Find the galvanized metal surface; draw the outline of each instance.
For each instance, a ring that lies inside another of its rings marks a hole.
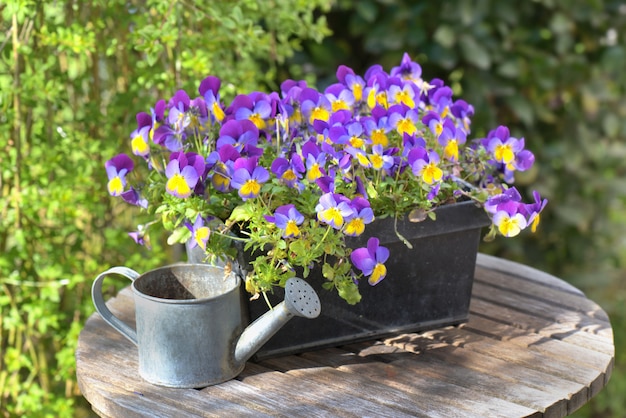
[[[223,268],[202,264],[179,264],[153,270],[142,275],[126,267],[115,267],[101,274],[95,279],[92,289],[92,296],[95,307],[106,322],[138,346],[139,373],[148,382],[162,386],[184,388],[199,388],[230,380],[242,371],[247,360],[294,315],[313,318],[320,314],[320,303],[315,292],[307,283],[299,279],[290,279],[287,286],[293,290],[280,305],[260,318],[243,332],[247,319],[240,278],[232,272],[227,273]],[[102,281],[111,274],[124,276],[133,282],[132,287],[135,301],[136,331],[120,320],[107,308],[102,295]]]

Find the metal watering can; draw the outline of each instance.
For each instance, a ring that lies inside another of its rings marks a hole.
[[[244,329],[247,320],[240,276],[223,268],[204,264],[177,264],[156,269],[141,275],[133,270],[125,267],[114,267],[100,274],[95,280],[92,287],[92,298],[96,309],[105,321],[138,347],[139,375],[147,381],[157,385],[182,388],[198,388],[220,383],[236,377],[243,369],[247,360],[287,322],[294,316],[316,318],[321,312],[319,297],[307,282],[297,278],[288,279],[285,289],[285,300]],[[135,303],[136,330],[116,317],[106,306],[102,292],[103,278],[113,274],[121,275],[131,280]]]

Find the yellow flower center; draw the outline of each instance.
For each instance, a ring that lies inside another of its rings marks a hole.
[[[384,131],[384,129],[376,129],[371,133],[371,138],[373,145],[380,145],[384,147],[388,146],[389,142],[388,138]]]
[[[422,177],[424,181],[428,184],[432,184],[442,179],[443,171],[433,163],[428,163],[424,168],[422,172]]]
[[[364,232],[365,226],[365,224],[362,219],[357,217],[351,220],[347,223],[345,228],[345,232],[347,235],[356,236],[360,235]]]
[[[340,110],[349,110],[350,108],[347,103],[346,103],[342,100],[337,100],[332,103],[332,111],[335,112],[339,111]]]
[[[309,170],[307,174],[307,180],[312,182],[321,177],[322,177],[322,173],[319,164],[315,163]]]
[[[351,146],[355,148],[359,148],[363,147],[365,143],[363,139],[359,137],[355,136],[352,136],[349,141]]]
[[[210,229],[207,227],[201,227],[195,231],[195,235],[194,237],[197,244],[204,250],[206,250],[206,245],[205,243],[208,238],[210,234]]]
[[[148,154],[149,150],[149,146],[146,142],[141,135],[136,135],[131,141],[131,146],[133,154],[143,156]]]
[[[371,163],[373,168],[377,170],[380,170],[383,166],[384,161],[382,156],[377,154],[373,154],[369,156],[369,159]]]
[[[293,170],[289,169],[290,170],[286,170],[283,174],[282,177],[285,181],[290,182],[294,181],[298,178],[297,177]]]
[[[343,224],[343,218],[340,211],[335,206],[318,213],[321,221],[332,224],[337,227],[341,227]]]
[[[241,195],[246,196],[256,196],[260,193],[261,185],[254,179],[248,179],[240,189]]]
[[[326,109],[322,107],[317,107],[315,108],[314,108],[311,114],[309,122],[312,124],[314,120],[328,121],[330,114],[327,109]]]
[[[494,154],[497,161],[507,164],[511,163],[515,157],[514,153],[510,145],[506,144],[503,144],[496,146]]]
[[[514,217],[510,217],[502,220],[498,227],[501,234],[507,237],[513,237],[519,234],[521,231],[518,220]]]
[[[387,272],[386,266],[384,265],[385,264],[377,263],[374,268],[372,273],[368,280],[368,281],[370,285],[374,285],[381,281],[385,276]]]
[[[417,131],[417,127],[415,125],[409,118],[404,118],[406,119],[401,119],[398,123],[397,128],[396,128],[399,134],[402,135],[405,133],[409,134],[407,135],[412,135]]]
[[[289,220],[286,225],[285,231],[285,235],[291,237],[296,237],[300,236],[300,231],[297,224],[296,224],[295,220]]]
[[[456,140],[450,140],[446,145],[444,149],[444,156],[449,159],[453,161],[459,160],[458,159],[458,144]]]
[[[116,196],[120,195],[123,191],[123,184],[121,179],[118,175],[108,182],[108,190],[111,195]]]
[[[216,119],[221,122],[224,119],[225,115],[224,111],[223,110],[219,105],[217,101],[213,103],[212,108],[213,113]]]
[[[363,87],[361,84],[354,84],[353,89],[353,94],[356,101],[360,101],[362,99]]]
[[[249,116],[249,120],[253,122],[258,129],[263,129],[266,127],[266,123],[264,119],[258,114],[254,113]]]
[[[395,94],[395,95],[394,99],[396,103],[402,103],[406,105],[411,108],[415,108],[415,104],[413,99],[409,94],[407,91],[402,90]]]
[[[191,190],[186,181],[184,177],[180,174],[176,174],[171,177],[168,181],[165,188],[173,194],[182,198],[187,197],[191,194]]]

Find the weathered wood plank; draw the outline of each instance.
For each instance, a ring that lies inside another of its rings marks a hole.
[[[523,348],[505,341],[498,342],[462,328],[455,330],[446,329],[431,331],[424,334],[436,339],[457,346],[501,359],[509,362],[521,364],[528,367],[533,368],[546,374],[551,374],[560,378],[587,385],[590,390],[590,395],[595,396],[604,385],[604,374],[594,369],[578,364],[574,367],[566,361],[555,357],[546,357],[532,349]]]
[[[444,411],[443,416],[488,416],[492,417],[505,416],[534,416],[537,411],[499,398],[483,394],[469,388],[457,385],[431,377],[423,377],[421,373],[416,373],[415,370],[358,356],[352,353],[334,349],[304,353],[302,357],[333,366],[340,370],[354,375],[363,376],[416,397],[423,402],[427,400],[436,404],[431,406],[426,405],[428,415],[432,417],[433,411],[442,411],[442,406],[446,405],[451,409]]]
[[[357,344],[341,348],[349,349],[361,357],[375,358],[383,362],[392,364],[418,374],[468,388],[492,398],[498,398],[527,407],[542,413],[545,418],[561,417],[567,414],[567,399],[555,400],[557,395],[548,386],[538,389],[526,385],[524,381],[517,380],[509,372],[503,375],[493,374],[490,368],[478,369],[478,370],[467,367],[461,363],[454,363],[443,360],[439,357],[431,355],[428,351],[417,353],[406,351],[394,345],[369,344]]]
[[[477,332],[495,339],[508,342],[527,348],[538,351],[547,357],[554,357],[565,360],[568,362],[581,364],[597,370],[604,373],[610,363],[612,356],[595,350],[578,346],[565,341],[555,339],[500,323],[487,318],[476,315],[471,315],[468,323],[464,324],[464,328],[473,332]]]
[[[610,323],[599,319],[591,318],[583,313],[574,311],[546,301],[513,292],[505,291],[491,287],[480,282],[475,282],[473,286],[474,291],[473,296],[474,299],[483,299],[493,303],[508,307],[511,307],[518,311],[559,323],[567,322],[584,332],[595,334],[607,338],[612,338],[612,331]]]
[[[428,417],[433,416],[433,411],[437,411],[437,416],[456,416],[464,408],[459,408],[451,402],[442,409],[441,403],[448,400],[435,395],[423,396],[418,396],[414,393],[404,390],[398,383],[404,380],[412,384],[416,383],[415,374],[400,376],[402,371],[385,369],[382,375],[386,376],[393,375],[394,382],[384,379],[377,378],[370,373],[356,375],[352,372],[339,367],[323,366],[314,358],[302,356],[292,356],[275,359],[270,359],[263,362],[277,368],[284,369],[287,373],[296,375],[300,378],[312,380],[322,385],[334,387],[343,393],[347,392],[357,396],[363,396],[368,393],[379,393],[385,395],[371,398],[370,400],[390,406],[412,416],[423,416]],[[317,353],[324,362],[331,362],[330,357],[334,355],[330,351],[326,350]],[[369,365],[372,370],[379,369],[382,365]],[[345,356],[339,364],[343,364],[346,359]],[[313,352],[310,356],[316,356]]]
[[[589,389],[586,385],[567,380],[524,365],[515,363],[492,356],[466,349],[462,347],[456,347],[440,341],[431,339],[419,334],[404,334],[385,341],[386,344],[402,348],[408,351],[419,353],[425,353],[440,360],[458,367],[464,367],[489,376],[493,376],[509,382],[509,386],[514,390],[521,384],[523,385],[520,391],[522,394],[525,387],[529,387],[544,392],[554,400],[555,410],[561,410],[559,404],[563,401],[567,402],[567,408],[568,414],[584,405],[590,398]]]
[[[511,292],[527,296],[535,300],[540,300],[550,304],[557,305],[571,311],[582,313],[587,316],[605,322],[609,321],[608,315],[594,302],[588,299],[582,294],[575,294],[559,288],[555,288],[529,279],[510,275],[502,272],[491,270],[479,266],[476,268],[475,279],[476,282],[494,287],[506,292]]]
[[[551,287],[575,294],[584,295],[584,293],[572,285],[552,275],[529,266],[485,254],[479,253],[477,256],[477,266],[486,268],[490,270],[497,271],[513,276],[522,277],[527,280],[532,280],[542,285]]]
[[[516,328],[533,332],[545,336],[561,340],[590,349],[614,356],[614,347],[612,337],[596,334],[592,332],[588,332],[577,327],[577,322],[564,321],[560,322],[553,320],[535,316],[534,314],[520,311],[515,307],[504,306],[478,297],[474,297],[471,302],[470,311],[472,315],[480,315],[499,322],[510,325]]]

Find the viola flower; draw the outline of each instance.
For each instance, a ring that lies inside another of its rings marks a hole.
[[[413,149],[409,152],[408,161],[414,174],[422,179],[426,183],[430,185],[437,183],[443,178],[443,171],[438,166],[440,159],[438,154],[433,151],[428,152],[423,148],[419,147]]]
[[[352,69],[344,65],[340,65],[337,70],[336,75],[338,81],[348,88],[352,93],[355,102],[360,102],[363,97],[363,90],[365,86],[365,82],[362,77],[356,75]]]
[[[371,208],[368,200],[362,197],[357,197],[351,201],[351,206],[353,210],[352,214],[346,217],[346,222],[343,232],[348,236],[357,236],[363,233],[367,224],[371,223],[374,219],[374,214]]]
[[[493,222],[503,236],[508,237],[513,237],[519,234],[527,225],[527,221],[523,214],[518,212],[504,210],[500,210],[493,215]]]
[[[206,248],[210,235],[210,228],[205,225],[205,221],[202,216],[198,214],[195,221],[193,225],[186,223],[187,228],[191,231],[192,236],[189,242],[189,248],[192,249],[198,246],[206,252]]]
[[[419,64],[412,61],[408,53],[404,53],[400,65],[392,68],[389,74],[393,77],[397,76],[402,78],[403,80],[410,81],[416,83],[421,80],[422,70]]]
[[[342,84],[337,83],[333,84],[326,88],[324,94],[331,104],[331,108],[334,113],[340,110],[346,110],[351,111],[355,102],[354,96],[352,92]]]
[[[301,233],[299,227],[305,220],[304,216],[297,210],[293,204],[288,204],[278,207],[275,211],[273,216],[265,216],[265,219],[269,222],[273,223],[284,232],[282,238],[295,238],[299,237]]]
[[[370,138],[372,145],[380,145],[383,147],[387,147],[389,143],[388,133],[394,128],[388,124],[388,116],[383,116],[377,119],[372,117],[364,118],[362,122],[365,131],[365,135]],[[383,109],[381,108],[374,108],[372,111],[374,114],[376,109]]]
[[[307,171],[306,178],[309,182],[313,182],[324,175],[325,175],[326,153],[321,152],[315,157],[313,153],[309,153],[306,158],[306,165]]]
[[[540,221],[540,214],[547,204],[549,200],[545,199],[541,199],[539,192],[535,191],[533,193],[534,203],[521,205],[520,211],[527,217],[528,224],[532,225],[531,226],[531,232],[535,233]]]
[[[153,121],[152,116],[144,112],[140,112],[136,115],[137,129],[132,132],[130,136],[131,138],[131,144],[132,154],[147,158],[150,153],[150,135],[152,131]]]
[[[389,108],[389,124],[401,135],[407,134],[408,135],[413,135],[418,131],[417,124],[419,121],[419,117],[416,111],[404,105],[395,105]]]
[[[301,103],[301,110],[303,115],[311,126],[315,120],[328,121],[332,112],[332,106],[329,100],[323,95],[311,88],[306,88],[302,90],[300,97]]]
[[[512,213],[518,212],[522,198],[519,192],[515,187],[512,187],[499,194],[489,197],[487,201],[484,203],[484,207],[487,212],[493,214],[503,210]]]
[[[371,163],[371,167],[377,170],[390,170],[394,163],[394,158],[390,155],[384,154],[384,149],[382,145],[379,144],[372,146],[372,153],[368,155],[368,158]]]
[[[133,170],[134,164],[131,158],[125,154],[119,154],[106,162],[105,165],[106,172],[109,180],[107,185],[108,191],[111,196],[119,196],[123,193],[126,186],[126,175]]]
[[[430,96],[430,108],[442,118],[447,118],[454,100],[452,100],[453,93],[451,88],[447,86],[442,86],[433,90]]]
[[[451,161],[458,161],[459,157],[459,145],[466,143],[466,134],[464,130],[457,127],[453,130],[449,129],[448,127],[444,127],[442,132],[438,139],[439,144],[444,147],[443,153],[443,157]]]
[[[192,153],[181,153],[172,153],[170,160],[166,168],[165,173],[168,180],[166,184],[166,191],[173,196],[180,198],[185,198],[189,197],[203,174],[205,170],[205,164],[203,159],[198,154]]]
[[[360,270],[365,277],[369,276],[368,283],[373,286],[377,284],[385,278],[387,271],[386,267],[384,264],[389,257],[389,250],[385,247],[379,245],[379,240],[374,237],[368,238],[367,247],[356,248],[350,255],[353,265]]]
[[[163,147],[170,151],[175,152],[180,152],[183,148],[183,140],[184,132],[183,132],[185,125],[181,124],[180,123],[178,127],[183,129],[179,130],[173,128],[168,124],[163,124],[158,127],[154,132],[153,139],[154,143]]]
[[[301,157],[297,154],[292,154],[291,161],[282,157],[276,158],[272,163],[271,170],[276,176],[278,178],[290,187],[298,188],[299,189],[304,186],[299,181],[302,177],[305,171],[305,167]]]
[[[495,160],[500,163],[504,164],[513,168],[513,164],[517,153],[523,150],[524,146],[524,139],[519,140],[509,135],[509,129],[503,126],[499,126],[496,130],[489,132],[487,149],[492,153]]]
[[[209,115],[205,100],[201,97],[191,100],[188,112],[189,122],[188,127],[194,131],[194,133],[203,134],[207,131],[207,123],[209,120]]]
[[[268,181],[270,176],[268,170],[263,167],[258,165],[258,159],[254,157],[252,158],[240,158],[235,161],[234,166],[234,171],[231,182],[231,187],[237,189],[239,196],[245,200],[257,197],[260,192],[262,184]]]
[[[256,147],[259,137],[259,131],[256,125],[249,120],[229,120],[221,127],[216,145],[218,149],[219,149],[225,145],[231,145],[239,152],[243,154],[245,153],[250,156],[255,156],[259,150]]]
[[[344,223],[346,217],[353,215],[353,209],[351,208],[349,200],[344,195],[330,193],[326,193],[320,197],[319,202],[315,209],[319,221],[331,226],[335,229],[341,229]]]
[[[422,123],[428,126],[431,132],[438,138],[440,137],[445,129],[452,131],[456,128],[453,121],[449,118],[443,117],[440,114],[433,111],[429,111],[422,119]]]
[[[388,99],[391,104],[403,104],[412,109],[415,108],[415,101],[416,93],[414,89],[414,84],[408,83],[404,83],[401,85],[391,85],[388,89]]]
[[[225,114],[220,104],[220,98],[219,91],[221,84],[220,78],[213,76],[208,76],[201,82],[198,90],[200,95],[204,97],[208,110],[216,121],[221,123],[225,119]]]
[[[343,165],[344,171],[348,171],[351,167],[350,163],[351,159],[355,159],[361,167],[368,168],[372,166],[372,164],[364,150],[355,148],[348,145],[345,150],[347,159],[345,159]],[[347,157],[349,154],[352,158]]]
[[[130,189],[124,192],[120,195],[124,201],[132,205],[141,207],[147,210],[148,206],[148,200],[141,197],[137,191],[131,186]]]
[[[268,99],[262,99],[255,101],[248,95],[238,95],[233,101],[232,106],[236,121],[237,120],[250,120],[260,130],[267,128],[267,121],[272,117],[272,107]]]

